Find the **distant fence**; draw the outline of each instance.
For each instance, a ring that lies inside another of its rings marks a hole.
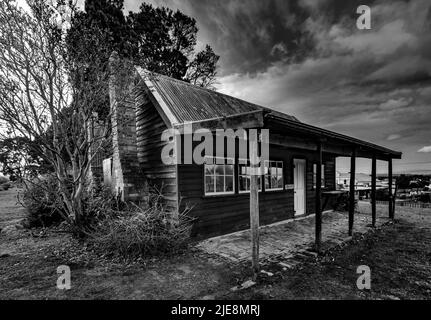
[[[426,203],[410,201],[396,201],[395,204],[397,206],[415,208],[431,208],[431,203]],[[388,205],[388,201],[381,201],[377,200],[376,202],[377,204]]]

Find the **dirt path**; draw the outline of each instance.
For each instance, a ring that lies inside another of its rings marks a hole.
[[[249,278],[248,264],[235,264],[195,249],[174,257],[150,258],[129,264],[97,256],[83,244],[79,243],[68,235],[51,231],[47,235],[21,230],[11,235],[0,234],[0,299],[169,299],[236,298],[293,299],[302,298],[325,299],[364,298],[379,299],[410,298],[431,299],[431,210],[397,210],[398,223],[386,227],[362,240],[337,251],[323,259],[312,258],[293,269],[284,271],[277,265],[267,267],[275,275],[271,277],[262,277],[257,285],[249,289],[233,293],[230,288]],[[0,222],[2,226],[15,224],[25,213],[14,204],[14,191],[0,194]],[[356,267],[362,264],[370,266],[372,274],[372,289],[368,293],[356,289]],[[59,265],[69,265],[72,275],[72,290],[62,291],[56,288],[57,275],[56,270]]]

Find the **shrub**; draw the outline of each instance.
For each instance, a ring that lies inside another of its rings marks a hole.
[[[345,192],[347,193],[344,193],[338,198],[336,203],[334,203],[333,208],[334,211],[345,212],[349,211],[350,205],[350,200],[349,193]],[[355,210],[358,210],[358,202],[355,198],[354,204]]]
[[[87,230],[92,230],[103,220],[117,216],[117,213],[120,212],[126,208],[126,204],[122,202],[119,195],[114,194],[110,188],[101,184],[97,184],[90,189],[85,192],[83,196],[83,224]]]
[[[429,194],[421,194],[420,196],[419,194],[418,200],[421,202],[426,203],[430,203],[431,201],[431,195]]]
[[[28,182],[25,186],[24,191],[20,198],[22,205],[26,208],[28,212],[25,225],[30,228],[35,227],[48,227],[59,223],[65,220],[65,210],[63,210],[63,201],[60,194],[56,178],[50,174],[45,177]],[[116,211],[122,210],[124,205],[119,199],[110,189],[101,185],[91,187],[86,187],[82,197],[82,207],[83,211],[82,224],[87,231],[94,229],[94,226],[107,217],[112,217]]]
[[[20,198],[21,204],[27,209],[27,213],[25,225],[30,228],[35,227],[46,227],[60,223],[63,219],[64,214],[62,210],[62,202],[56,179],[51,176],[45,176],[45,177],[34,180],[26,184],[23,193]]]
[[[376,200],[379,201],[389,201],[389,190],[387,189],[379,189],[377,190],[376,191]]]
[[[177,218],[163,205],[161,196],[156,196],[147,208],[143,208],[133,204],[128,210],[117,212],[117,216],[106,217],[99,224],[90,236],[89,240],[94,246],[98,250],[109,255],[121,257],[127,259],[133,259],[141,256],[173,253],[185,248],[187,245],[192,225],[190,216],[188,216],[189,208],[178,214]]]

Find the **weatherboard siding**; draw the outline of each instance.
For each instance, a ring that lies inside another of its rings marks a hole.
[[[167,165],[162,162],[161,157],[162,149],[168,143],[161,141],[162,133],[167,127],[157,110],[142,91],[136,98],[136,116],[137,138],[137,153],[141,171],[143,176],[146,180],[149,187],[154,187],[162,192],[167,205],[170,209],[175,210],[177,207],[178,197],[177,199],[176,169],[176,165]]]
[[[218,195],[204,196],[204,165],[183,164],[178,166],[178,189],[181,200],[181,207],[188,206],[193,208],[190,213],[193,217],[197,218],[193,230],[193,235],[202,238],[245,229],[249,227],[249,193],[241,193],[229,195]],[[285,184],[293,184],[293,158],[307,159],[306,174],[307,214],[315,213],[315,191],[313,187],[313,164],[317,159],[316,155],[312,152],[278,147],[270,145],[270,160],[283,161]],[[259,192],[260,225],[264,225],[294,217],[294,190],[283,190],[281,191],[271,191]],[[326,186],[335,190],[335,157],[324,157],[326,182]],[[238,183],[236,175],[235,183]]]

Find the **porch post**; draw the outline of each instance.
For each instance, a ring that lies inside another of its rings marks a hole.
[[[316,252],[320,252],[321,246],[321,242],[322,234],[321,236],[322,224],[322,218],[321,195],[321,185],[322,169],[321,171],[322,165],[322,144],[320,141],[317,145],[318,160],[316,166],[316,178],[315,201],[315,242]]]
[[[353,148],[351,158],[350,182],[349,206],[349,219],[348,223],[349,225],[349,229],[348,233],[350,237],[351,236],[353,232],[353,222],[354,218],[355,202],[355,184],[356,162],[356,150],[357,149]]]
[[[258,145],[257,130],[249,130],[249,139],[250,161],[251,168],[250,185],[250,228],[251,232],[252,252],[252,260],[253,280],[256,280],[259,270],[259,217],[258,180],[259,168],[256,164],[256,159],[258,159]]]
[[[393,181],[392,170],[393,172],[392,163],[392,158],[389,158],[388,162],[388,166],[389,184],[389,217],[390,219],[394,219],[393,200],[392,187]]]
[[[372,158],[372,172],[371,191],[371,199],[372,219],[372,226],[375,227],[376,223],[376,169],[377,171],[376,164],[376,155],[374,154]]]

